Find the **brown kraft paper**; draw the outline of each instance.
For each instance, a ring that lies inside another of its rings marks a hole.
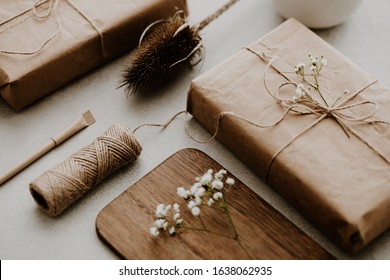
[[[152,22],[172,16],[178,9],[187,11],[186,0],[69,0],[60,0],[57,7],[52,9],[50,15],[43,19],[39,20],[33,12],[32,6],[34,1],[26,1],[2,0],[0,7],[0,92],[2,96],[14,109],[19,110],[103,63],[110,60],[136,46],[144,29]],[[44,46],[41,51],[30,55],[14,54],[8,54],[4,52],[34,52],[58,31],[57,35]],[[37,14],[42,15],[48,11],[50,0],[37,7]]]
[[[296,20],[290,19],[247,48],[242,49],[234,55],[194,80],[191,86],[188,97],[188,110],[199,123],[212,133],[218,128],[217,138],[236,155],[340,247],[350,253],[356,253],[376,237],[390,227],[390,126],[384,123],[342,120],[352,131],[347,130],[349,138],[331,114],[323,116],[319,122],[319,115],[289,113],[278,124],[265,128],[258,128],[253,124],[271,124],[280,118],[286,110],[265,90],[264,79],[272,92],[287,81],[300,82],[292,67],[301,62],[307,63],[309,53],[316,56],[324,56],[328,61],[328,65],[323,69],[319,78],[320,86],[335,97],[342,95],[346,88],[349,92],[344,98],[354,97],[347,101],[345,105],[368,101],[372,103],[345,109],[341,112],[358,118],[372,111],[373,103],[379,107],[371,119],[390,122],[390,90],[377,81]],[[267,57],[278,57],[262,78],[269,61]],[[294,93],[294,87],[288,89]]]

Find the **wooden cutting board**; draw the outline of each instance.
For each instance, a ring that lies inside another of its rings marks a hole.
[[[96,227],[99,237],[117,253],[122,259],[273,259],[335,259],[328,252],[236,178],[228,172],[228,176],[234,178],[236,183],[232,189],[224,195],[234,224],[237,230],[240,244],[232,238],[232,232],[224,214],[219,208],[215,209],[203,205],[201,216],[206,227],[211,230],[228,236],[221,236],[207,232],[187,231],[177,234],[173,237],[168,234],[161,234],[157,237],[152,237],[149,233],[149,229],[154,223],[156,206],[160,203],[170,203],[179,202],[181,206],[181,213],[187,223],[197,227],[202,226],[198,218],[192,216],[187,209],[183,199],[177,196],[177,188],[183,186],[187,189],[196,182],[194,178],[203,174],[209,169],[218,171],[223,167],[198,149],[184,149],[174,154],[137,182],[105,207],[99,214],[96,221]]]

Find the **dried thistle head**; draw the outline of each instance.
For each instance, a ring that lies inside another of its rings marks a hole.
[[[194,59],[199,59],[195,62],[200,62],[200,55],[202,48],[202,41],[199,35],[197,27],[190,27],[186,20],[184,13],[181,10],[168,20],[161,20],[154,23],[147,28],[141,37],[140,44],[137,49],[133,51],[125,67],[120,87],[125,87],[126,93],[144,93],[154,89],[171,80],[180,74],[186,67],[190,67],[194,65]]]

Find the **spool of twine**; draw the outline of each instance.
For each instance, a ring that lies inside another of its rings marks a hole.
[[[84,194],[121,167],[133,162],[137,159],[143,149],[130,131],[125,126],[116,124],[110,128],[101,136],[95,139],[92,143],[53,168],[47,171],[33,181],[30,185],[30,191],[34,199],[41,209],[50,216],[55,217],[67,208]]]

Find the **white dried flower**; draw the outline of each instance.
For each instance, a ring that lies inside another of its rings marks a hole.
[[[295,71],[297,75],[303,77],[304,75],[304,70],[305,64],[303,63],[298,63],[294,68]]]
[[[175,228],[176,227],[172,227],[169,229],[169,233],[170,235],[174,235],[176,231]]]
[[[211,197],[207,202],[208,207],[209,206],[212,206],[215,202]]]
[[[321,64],[325,66],[329,63],[328,62],[327,59],[323,58],[321,61]]]
[[[181,225],[183,222],[184,221],[183,218],[180,218],[176,220],[176,224],[178,225]]]
[[[155,222],[156,227],[160,229],[160,228],[164,228],[164,225],[166,221],[165,219],[157,219]]]
[[[201,187],[197,189],[194,195],[196,197],[201,197],[205,194],[206,190],[205,188]]]
[[[162,204],[160,204],[156,207],[156,211],[155,213],[157,218],[164,218],[167,214],[170,209],[171,209],[171,205],[169,205],[169,204],[165,206],[165,205],[161,203]]]
[[[191,209],[196,206],[196,203],[192,200],[190,201],[189,201],[187,205],[189,209]]]
[[[207,172],[209,173],[204,174],[200,179],[200,183],[203,185],[205,185],[210,184],[213,178],[211,173]]]
[[[187,192],[183,187],[179,187],[178,189],[177,187],[177,192],[178,196],[185,199],[189,197],[188,196]]]
[[[217,192],[213,194],[213,199],[216,200],[222,199],[223,195],[222,192]]]
[[[223,182],[219,180],[214,180],[212,183],[212,189],[221,190],[223,187]]]
[[[195,194],[199,187],[197,184],[195,184],[191,186],[190,191],[191,195],[195,195]]]
[[[192,208],[191,211],[191,212],[193,216],[198,216],[200,213],[201,212],[199,207],[196,206]]]
[[[173,219],[176,221],[181,218],[181,217],[180,213],[176,213],[173,215]]]
[[[202,200],[201,197],[197,196],[195,198],[195,202],[197,206],[198,204],[198,206],[202,204]]]
[[[234,179],[229,177],[229,178],[226,179],[226,184],[229,185],[234,185],[235,184],[235,180]]]
[[[156,215],[156,217],[163,217],[165,207],[164,204],[161,203],[157,205],[155,213]]]
[[[178,213],[180,212],[180,205],[178,203],[174,203],[173,207],[175,212]]]
[[[156,237],[157,236],[159,235],[159,231],[157,227],[151,227],[149,230],[149,231],[151,235]]]
[[[224,169],[219,170],[216,174],[215,172],[214,178],[220,180],[222,180],[223,176],[228,172]]]

